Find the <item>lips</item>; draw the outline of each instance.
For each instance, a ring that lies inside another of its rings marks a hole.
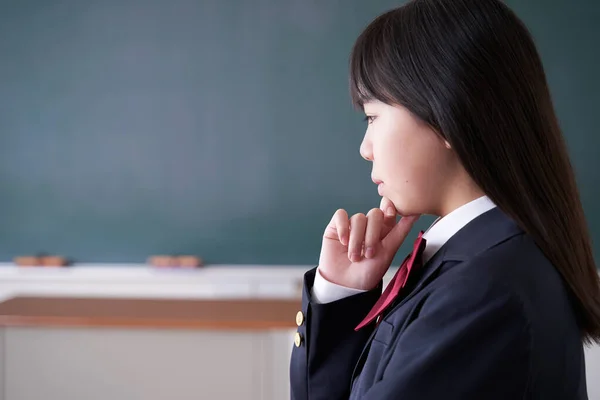
[[[372,181],[377,185],[378,185],[384,182],[374,177],[372,177]]]

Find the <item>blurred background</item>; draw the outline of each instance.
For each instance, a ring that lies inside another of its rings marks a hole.
[[[302,273],[317,263],[323,229],[337,208],[363,213],[380,203],[370,176],[370,165],[357,153],[365,127],[361,114],[352,108],[348,93],[348,57],[354,40],[374,17],[405,2],[397,0],[226,0],[19,0],[0,1],[0,296],[0,357],[0,400],[51,399],[288,399],[287,364],[293,343]],[[600,104],[599,0],[506,0],[530,28],[540,52],[575,170],[597,257],[600,253],[600,171],[597,155],[600,144],[596,119]],[[207,265],[202,268],[159,268],[146,264],[149,257],[156,255],[197,255]],[[74,265],[64,268],[15,266],[15,257],[45,255],[65,256]],[[588,353],[588,385],[591,399],[600,399],[600,354],[595,348]],[[394,262],[398,264],[413,244],[410,237]],[[424,217],[413,232],[426,228],[434,218]]]

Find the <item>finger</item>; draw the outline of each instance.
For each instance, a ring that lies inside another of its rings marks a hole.
[[[382,241],[382,246],[383,250],[389,254],[395,254],[398,250],[401,245],[408,235],[412,227],[419,217],[420,216],[408,216],[406,217],[402,217]]]
[[[349,236],[349,226],[348,215],[346,211],[342,209],[338,209],[334,214],[326,230],[325,235],[326,238],[335,240],[339,240],[341,244],[345,246],[348,244]]]
[[[380,204],[380,208],[384,214],[384,218],[383,223],[384,225],[382,230],[380,239],[383,239],[392,229],[396,225],[397,217],[397,211],[393,203],[387,197],[382,197]]]
[[[385,197],[382,197],[380,204],[380,208],[383,212],[384,213],[386,218],[395,218],[397,214],[397,211],[392,201]]]
[[[348,255],[349,259],[353,262],[357,262],[361,260],[361,256],[367,222],[367,217],[363,214],[355,214],[350,220],[350,235],[348,247]]]
[[[365,250],[364,254],[366,258],[373,258],[376,253],[377,246],[381,240],[381,232],[383,227],[384,215],[381,209],[373,208],[367,215],[367,223],[364,242]]]

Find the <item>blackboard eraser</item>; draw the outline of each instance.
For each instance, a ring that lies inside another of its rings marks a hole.
[[[184,268],[195,268],[200,267],[203,265],[203,261],[200,257],[194,256],[178,256],[177,258],[178,262],[178,266]]]
[[[14,264],[21,267],[29,267],[38,266],[42,265],[42,260],[39,258],[35,256],[18,256],[13,259]]]
[[[60,256],[43,256],[45,257],[41,257],[41,264],[44,266],[56,267],[60,267],[67,266],[69,263],[66,257]]]
[[[147,263],[153,267],[164,268],[172,267],[189,268],[195,268],[199,267],[203,265],[203,261],[200,257],[188,255],[179,256],[161,255],[155,255],[149,257]]]
[[[149,257],[147,263],[154,267],[169,267],[176,266],[177,261],[174,257],[166,255],[157,255]]]

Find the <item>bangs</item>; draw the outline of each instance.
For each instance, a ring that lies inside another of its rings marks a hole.
[[[423,17],[423,12],[419,8],[419,2],[409,2],[403,6],[384,13],[371,22],[358,38],[353,46],[349,62],[349,86],[352,103],[358,109],[363,109],[365,103],[374,100],[390,105],[399,105],[406,108],[417,117],[435,127],[430,101],[426,98],[431,86],[424,74],[435,60],[435,51],[432,51],[432,41],[427,39],[426,24]]]
[[[365,102],[377,100],[387,104],[397,104],[399,100],[391,88],[398,87],[400,76],[394,72],[400,65],[392,66],[390,61],[398,59],[398,50],[395,45],[392,19],[398,18],[397,14],[402,12],[403,8],[399,8],[388,12],[375,19],[356,40],[351,53],[349,65],[350,69],[349,73],[350,93],[353,105],[361,110]]]

